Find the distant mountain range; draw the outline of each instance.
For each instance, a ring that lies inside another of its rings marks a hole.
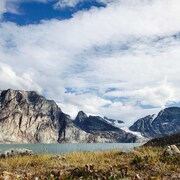
[[[81,143],[104,142],[136,142],[140,140],[136,132],[140,132],[144,137],[149,138],[158,137],[173,133],[180,132],[180,108],[176,107],[172,108],[166,108],[157,115],[147,116],[138,120],[129,128],[130,130],[126,131],[121,128],[123,121],[110,119],[106,117],[103,118],[99,116],[88,116],[82,111],[78,112],[75,120],[71,120],[70,116],[61,111],[61,110],[54,101],[49,100],[33,91],[24,91],[8,89],[9,90],[0,91],[0,143]]]
[[[54,101],[47,100],[45,97],[39,95],[35,92],[31,91],[23,91],[8,89],[9,90],[0,91],[0,143],[63,143],[90,142],[136,142],[136,136],[114,127],[105,121],[100,123],[95,121],[96,124],[98,124],[104,128],[100,129],[92,129],[86,130],[86,128],[81,128],[81,125],[70,120],[69,116],[62,112],[61,110]],[[77,117],[82,118],[79,116],[83,113],[78,113]],[[92,121],[93,116],[89,117]]]
[[[180,108],[178,107],[169,107],[159,112],[157,116],[155,115],[149,115],[136,121],[129,129],[132,131],[140,132],[143,136],[148,137],[159,137],[171,134],[180,132]]]

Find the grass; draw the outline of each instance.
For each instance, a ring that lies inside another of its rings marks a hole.
[[[166,179],[168,180],[174,177],[177,179],[180,178],[180,156],[170,157],[166,157],[162,156],[163,152],[163,148],[151,147],[140,147],[131,152],[127,153],[123,152],[119,150],[110,151],[94,152],[85,152],[73,153],[62,155],[53,155],[49,154],[18,157],[14,157],[5,159],[0,159],[0,175],[2,179],[8,176],[14,179],[35,179],[36,176],[40,179],[53,179],[51,180],[59,179],[63,180],[64,179],[92,179],[109,179],[107,180],[114,179],[134,179],[137,174],[141,177],[149,180],[152,179]]]

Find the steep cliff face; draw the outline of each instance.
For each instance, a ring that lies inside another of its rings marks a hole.
[[[132,131],[135,131],[143,133],[141,134],[147,137],[158,137],[167,135],[180,132],[180,108],[178,107],[169,107],[171,108],[167,108],[159,112],[159,113],[155,118],[155,115],[150,116],[150,115],[140,119],[135,122],[129,129]]]
[[[145,136],[146,137],[153,136],[156,132],[154,131],[154,127],[152,127],[152,125],[153,117],[156,115],[149,115],[136,121],[129,129],[132,131],[141,132],[141,134]]]
[[[87,133],[91,133],[95,137],[99,136],[100,137],[108,140],[108,142],[135,142],[137,139],[138,138],[134,135],[130,133],[123,131],[125,130],[120,129],[114,125],[113,125],[109,122],[108,121],[106,117],[105,119],[99,116],[88,116],[82,111],[80,111],[77,115],[74,121],[75,124],[83,130],[87,132]]]
[[[58,107],[54,101],[47,100],[42,96],[39,95],[35,92],[18,91],[9,89],[5,91],[1,91],[0,96],[0,141],[3,142],[31,143],[35,143],[39,142],[44,143],[54,143],[60,141],[60,138],[66,125],[65,121],[66,117],[59,107]]]
[[[66,123],[67,124],[65,130],[63,134],[63,136],[61,136],[61,140],[59,140],[63,143],[94,143],[111,142],[116,142],[109,138],[103,137],[102,137],[98,134],[94,134],[86,132],[85,131],[81,129],[77,126],[70,120],[69,121],[67,118]]]

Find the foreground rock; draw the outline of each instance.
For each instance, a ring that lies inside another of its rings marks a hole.
[[[167,108],[159,112],[160,113],[156,116],[154,115],[150,115],[140,119],[135,122],[129,129],[132,131],[140,132],[140,133],[146,137],[159,137],[180,132],[180,108],[178,107],[169,107],[171,108]]]
[[[163,154],[165,156],[171,156],[176,155],[180,155],[180,151],[177,147],[176,145],[169,145],[171,146],[167,146],[164,151]]]
[[[33,153],[33,151],[25,148],[18,148],[20,149],[16,148],[15,149],[11,149],[7,150],[3,153],[0,154],[0,158],[5,158],[17,156],[32,155]]]

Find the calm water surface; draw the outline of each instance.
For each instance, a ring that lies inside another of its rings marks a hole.
[[[140,146],[143,144],[141,143],[92,143],[90,144],[0,144],[0,152],[2,152],[8,149],[13,148],[27,148],[33,150],[34,153],[52,153],[50,154],[63,153],[77,152],[94,151],[101,151],[106,150],[121,149],[126,151],[130,151],[134,147]]]

